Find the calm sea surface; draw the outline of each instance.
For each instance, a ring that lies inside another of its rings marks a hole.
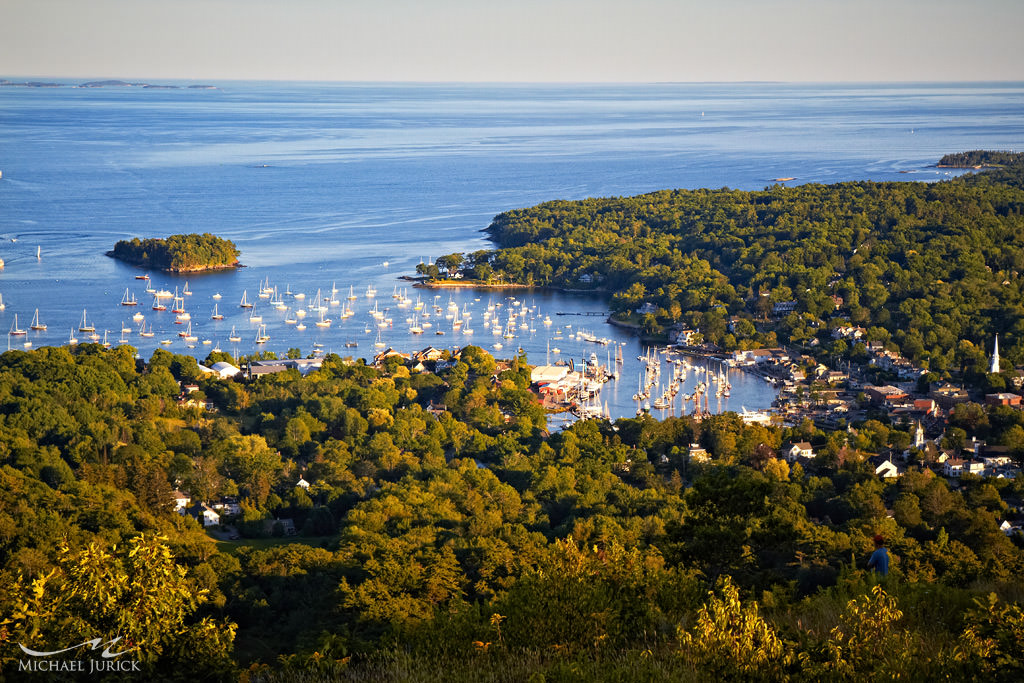
[[[947,175],[932,165],[946,152],[983,148],[1020,150],[1024,144],[1024,84],[819,85],[707,84],[534,86],[217,83],[218,90],[114,88],[0,89],[0,256],[7,265],[0,273],[1,326],[27,328],[36,309],[48,330],[27,335],[34,346],[65,344],[85,315],[113,345],[125,338],[146,357],[166,339],[169,350],[204,357],[215,347],[234,353],[297,348],[370,356],[377,340],[402,350],[476,343],[503,357],[523,346],[532,362],[543,362],[549,346],[576,360],[595,352],[603,363],[613,349],[577,339],[577,329],[624,344],[623,380],[607,385],[602,396],[613,415],[633,415],[640,343],[597,318],[555,314],[605,310],[601,299],[537,293],[520,294],[518,306],[500,293],[415,290],[397,279],[423,260],[447,253],[488,248],[480,232],[497,212],[557,198],[628,195],[666,188],[728,187],[759,190],[779,177],[795,177],[794,183],[857,180],[940,180]],[[191,289],[185,303],[198,341],[189,349],[171,312],[154,312],[139,271],[102,255],[119,239],[207,231],[236,241],[247,269],[185,278],[153,273],[154,289]],[[767,407],[775,393],[759,379],[733,371],[730,409]],[[328,305],[329,329],[314,325],[320,314],[308,312],[305,331],[284,321],[336,287],[338,305]],[[489,303],[504,324],[509,308],[532,308],[529,318],[517,320],[514,339],[492,333],[483,321]],[[400,307],[395,287],[432,314],[422,336],[408,332],[412,306]],[[253,343],[260,328],[238,304],[244,290],[271,337],[262,348]],[[270,281],[290,310],[279,311],[257,296],[261,281]],[[459,331],[447,317],[449,301],[473,317]],[[155,336],[140,338],[131,315],[143,313]],[[376,305],[393,323],[382,329],[368,313]],[[140,303],[135,309],[118,305],[127,287]],[[7,337],[11,348],[21,348],[27,337]],[[210,320],[215,302],[225,319]],[[243,341],[228,342],[232,327]],[[354,315],[340,320],[348,302]]]

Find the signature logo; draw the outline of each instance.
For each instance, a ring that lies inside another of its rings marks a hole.
[[[111,652],[111,647],[123,638],[119,636],[103,644],[103,638],[95,638],[84,642],[64,649],[47,652],[42,652],[29,649],[19,642],[19,646],[24,653],[34,657],[48,657],[70,651],[87,646],[91,646],[90,650],[96,650],[102,645],[106,646],[101,655],[105,659],[115,658],[132,651],[138,648],[132,648],[118,652]]]
[[[128,660],[118,660],[121,656],[139,649],[134,647],[118,651],[112,650],[122,638],[122,635],[105,642],[103,638],[96,638],[65,648],[52,651],[36,651],[19,643],[22,652],[34,659],[20,660],[18,670],[22,672],[101,673],[123,673],[140,671],[139,662]],[[84,648],[94,652],[103,646],[99,659],[47,659],[52,657]]]

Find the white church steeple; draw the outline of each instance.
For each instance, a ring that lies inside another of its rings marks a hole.
[[[993,352],[991,357],[989,373],[999,373],[1000,371],[999,353],[998,346],[998,335],[996,335],[995,340]]]

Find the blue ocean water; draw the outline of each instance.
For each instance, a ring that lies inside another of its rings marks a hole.
[[[134,311],[117,305],[127,287],[136,294],[156,337],[125,336],[146,357],[166,338],[172,350],[205,357],[211,348],[251,354],[257,327],[236,304],[244,289],[252,299],[261,280],[309,296],[352,286],[360,295],[353,317],[341,322],[334,307],[332,327],[297,330],[261,300],[271,351],[293,347],[372,355],[379,328],[383,341],[402,350],[474,342],[505,356],[521,345],[539,363],[554,333],[540,326],[513,339],[495,338],[480,324],[487,301],[503,303],[499,293],[444,292],[438,302],[445,308],[449,298],[474,315],[475,334],[412,335],[392,294],[418,262],[441,254],[489,247],[480,232],[497,212],[557,198],[629,195],[671,187],[761,189],[782,176],[794,183],[857,180],[940,180],[948,173],[932,166],[944,153],[972,149],[1020,149],[1024,140],[1024,83],[836,85],[752,84],[518,85],[279,83],[224,82],[214,90],[118,88],[0,88],[0,256],[7,264],[0,273],[1,325],[26,327],[36,308],[49,329],[28,335],[34,346],[65,343],[86,309],[90,321],[116,344]],[[188,308],[199,341],[193,349],[181,342],[171,314],[153,312],[136,269],[103,256],[119,238],[208,231],[236,241],[247,269],[188,278],[154,274],[155,289],[191,286]],[[578,324],[597,335],[625,342],[627,359],[641,354],[638,343],[595,318],[562,317],[552,327],[562,326],[561,355],[578,358],[593,346],[570,338]],[[533,292],[520,298],[542,315],[602,309],[601,300]],[[614,414],[632,414],[636,361],[625,369],[622,389],[610,385],[604,394]],[[766,407],[774,392],[755,381],[736,376],[732,401],[750,408]],[[388,308],[394,324],[382,330],[367,316],[366,287],[376,286],[378,309]],[[224,321],[210,321],[216,291]],[[409,296],[433,304],[433,293],[409,290]],[[236,345],[226,341],[233,326],[244,340]]]

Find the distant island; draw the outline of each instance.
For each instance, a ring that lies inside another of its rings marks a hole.
[[[216,86],[205,84],[195,84],[186,86],[153,84],[142,82],[130,82],[119,80],[113,80],[93,81],[71,85],[56,82],[24,81],[17,82],[4,79],[0,79],[0,87],[58,88],[63,87],[90,88],[117,87],[131,87],[147,89],[198,89],[217,90]]]
[[[172,235],[165,239],[157,238],[122,240],[117,242],[113,250],[106,252],[107,255],[141,267],[160,269],[169,272],[196,272],[239,267],[239,251],[233,242],[208,233]]]
[[[937,164],[938,167],[957,168],[970,168],[999,167],[1011,164],[1019,160],[1020,154],[1009,151],[974,150],[965,152],[944,155]]]

